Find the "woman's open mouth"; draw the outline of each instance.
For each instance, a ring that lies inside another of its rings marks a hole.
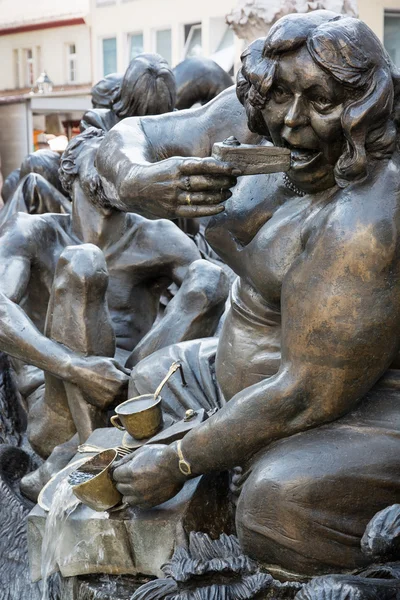
[[[322,154],[320,150],[292,146],[285,141],[284,146],[291,150],[291,169],[298,170],[305,169],[313,165]]]

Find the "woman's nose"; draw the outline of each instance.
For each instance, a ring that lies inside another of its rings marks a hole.
[[[292,103],[285,116],[284,121],[285,125],[290,128],[294,129],[309,124],[309,117],[307,108],[306,104],[301,96],[295,95]]]

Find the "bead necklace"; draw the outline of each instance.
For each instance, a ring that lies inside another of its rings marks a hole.
[[[306,192],[305,192],[299,188],[290,180],[288,176],[284,173],[283,175],[283,179],[285,186],[295,193],[297,195],[302,197],[306,195]]]

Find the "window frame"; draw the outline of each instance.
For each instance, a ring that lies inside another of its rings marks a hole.
[[[36,78],[35,77],[35,58],[33,50],[33,47],[29,48],[24,48],[23,53],[24,61],[23,59],[24,77],[24,87],[28,87],[33,88],[35,85]],[[30,51],[30,57],[27,56]]]
[[[142,30],[139,30],[135,31],[131,31],[127,33],[127,64],[129,64],[131,60],[136,57],[132,57],[131,52],[131,40],[133,36],[141,36],[142,38],[142,50],[139,54],[143,53],[145,51],[144,48],[144,31]]]
[[[195,23],[189,23],[184,25],[184,31],[185,33],[185,28],[189,26],[190,28],[185,41],[183,51],[183,59],[190,58],[187,55],[188,50],[190,46],[190,44],[194,34],[194,31],[200,29],[202,38],[202,42],[201,46],[204,55],[203,40],[203,29],[202,22],[197,22]]]
[[[100,52],[100,62],[101,60],[100,67],[101,65],[100,73],[101,71],[100,78],[105,77],[104,52],[104,41],[106,40],[115,39],[116,48],[115,71],[110,71],[110,73],[118,71],[118,36],[116,33],[113,35],[104,35],[99,38]]]
[[[400,38],[400,10],[386,9],[384,11],[383,35],[383,44],[385,48],[388,52],[389,54],[389,50],[386,47],[385,30],[386,32],[386,18],[393,18],[398,19],[399,27],[399,40]],[[397,63],[393,63],[400,69],[400,41],[398,47],[399,54],[399,58],[397,59]]]
[[[173,39],[172,41],[173,30],[172,25],[165,25],[167,26],[158,27],[153,30],[153,44],[154,52],[159,54],[164,57],[167,61],[170,67],[172,67],[172,57]],[[157,34],[165,31],[169,31],[170,33],[170,56],[169,60],[165,57],[158,51],[157,42]]]
[[[15,89],[19,89],[22,87],[21,84],[21,53],[19,48],[13,48],[13,63],[14,77]]]
[[[67,81],[68,84],[77,84],[78,74],[78,69],[77,50],[75,42],[67,42],[66,45]],[[73,63],[74,78],[71,78],[71,66]],[[73,45],[75,49],[75,53],[71,53],[70,50]]]

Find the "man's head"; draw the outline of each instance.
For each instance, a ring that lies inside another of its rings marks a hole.
[[[123,74],[119,73],[113,73],[104,77],[93,86],[91,90],[92,102],[93,108],[101,108],[108,109],[112,107],[112,104],[121,87],[123,78]]]
[[[174,76],[166,60],[157,54],[140,54],[131,61],[124,76],[120,90],[113,102],[113,109],[120,119],[128,117],[162,114],[174,110],[176,99],[176,84]]]
[[[95,160],[98,149],[105,135],[103,131],[93,127],[86,130],[72,139],[61,157],[59,172],[59,176],[62,184],[65,191],[72,195],[73,185],[78,178],[85,196],[96,206],[103,209],[108,209],[112,208],[105,194],[103,186],[95,165]]]
[[[310,158],[305,151],[335,143],[340,145],[326,160],[331,162],[331,171],[337,183],[343,187],[354,181],[363,179],[367,172],[367,157],[383,158],[391,155],[395,150],[400,96],[400,76],[377,37],[362,21],[338,15],[329,11],[316,11],[311,13],[290,15],[279,20],[271,29],[267,38],[255,41],[242,55],[243,66],[238,76],[237,90],[239,98],[246,108],[250,129],[264,135],[278,145],[287,145],[299,151],[300,167],[297,176],[301,185],[301,159],[305,162]],[[319,71],[321,84],[325,83],[329,94],[317,92],[307,86],[313,70]],[[323,126],[332,118],[336,118],[337,140],[330,139]],[[281,127],[274,118],[281,113]],[[297,68],[297,78],[291,76]],[[296,89],[301,78],[300,89]]]

